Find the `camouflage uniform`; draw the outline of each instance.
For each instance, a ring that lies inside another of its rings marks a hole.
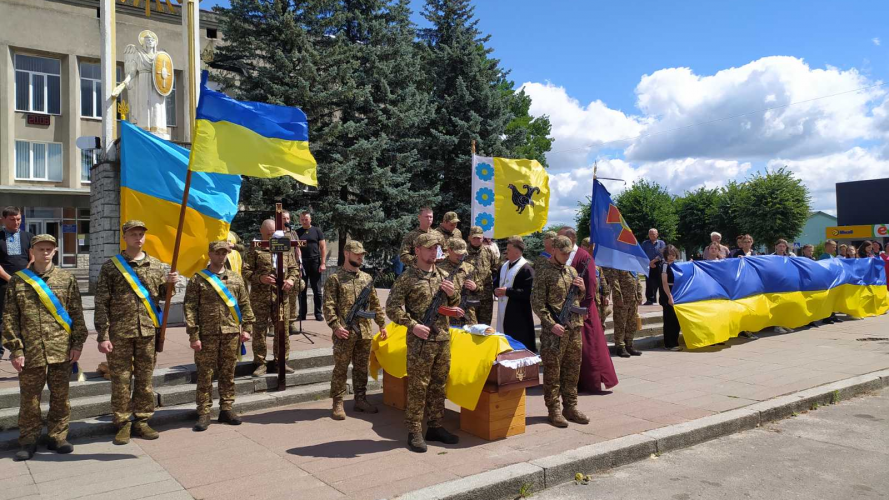
[[[424,230],[417,228],[411,231],[403,238],[400,251],[400,259],[406,268],[410,267],[415,263],[416,259],[414,252],[418,237],[426,233],[434,235],[440,239],[441,245],[443,242],[444,236],[435,229]]]
[[[277,289],[275,285],[264,284],[260,280],[262,276],[276,275],[276,268],[273,264],[272,254],[266,248],[256,247],[249,250],[244,260],[242,274],[244,281],[250,285],[249,300],[255,316],[254,332],[252,341],[253,359],[254,365],[262,365],[266,362],[267,350],[267,341],[266,336],[269,329],[275,330],[277,307]],[[299,268],[292,252],[287,252],[277,256],[284,259],[284,280],[292,280],[297,294],[304,288],[304,282],[299,275]],[[290,318],[289,308],[296,306],[287,297],[288,292],[284,292],[283,317],[286,321]],[[290,346],[289,330],[285,326],[285,360],[289,358]],[[273,344],[277,346],[277,333]]]
[[[476,294],[480,302],[476,312],[477,320],[478,323],[491,325],[493,317],[493,285],[492,274],[493,270],[499,270],[497,259],[491,250],[484,244],[477,248],[469,244],[466,262],[470,263],[474,268],[476,273],[476,278],[475,282],[479,285],[479,289]],[[478,226],[474,226],[470,231],[470,240],[474,234],[482,234],[482,230]]]
[[[99,275],[95,298],[95,322],[98,342],[111,341],[114,349],[107,355],[112,387],[112,407],[114,423],[119,426],[129,421],[132,415],[138,422],[147,422],[154,413],[155,401],[152,383],[153,370],[155,365],[155,342],[156,328],[144,305],[112,261],[104,262]],[[159,260],[145,253],[141,260],[133,260],[122,254],[137,276],[153,302],[158,306],[158,300],[166,294],[166,268]],[[124,226],[124,232],[132,227],[128,221]]]
[[[604,268],[604,276],[611,286],[613,309],[614,339],[615,348],[632,347],[634,335],[636,331],[638,307],[642,300],[643,294],[643,288],[637,274],[631,272],[609,268]]]
[[[550,260],[551,254],[544,249],[538,257],[534,260],[533,266],[535,270],[541,268]],[[542,236],[544,244],[547,240],[551,241],[557,237],[557,233],[553,231],[545,231]]]
[[[545,404],[551,411],[559,408],[559,395],[566,409],[577,407],[577,387],[580,373],[582,349],[581,333],[583,322],[582,316],[572,314],[563,336],[559,337],[552,333],[552,327],[556,324],[554,317],[563,306],[568,291],[573,281],[578,275],[576,270],[571,266],[559,265],[554,262],[549,262],[540,269],[535,269],[535,277],[532,289],[531,301],[533,312],[541,319],[540,353],[544,367],[544,392]],[[575,297],[577,307],[583,295]]]
[[[386,314],[395,323],[407,327],[407,369],[408,383],[407,406],[405,412],[405,423],[409,433],[421,433],[424,408],[429,428],[441,427],[444,414],[445,389],[450,366],[450,340],[448,320],[446,316],[439,315],[434,326],[437,330],[437,334],[430,333],[429,341],[425,341],[413,335],[412,330],[422,319],[447,274],[435,265],[428,273],[412,265],[396,281],[391,288],[386,305]],[[460,298],[458,289],[453,296],[447,298],[447,306],[458,306]],[[425,237],[420,239],[421,243],[433,241]]]
[[[250,333],[255,320],[251,307],[246,286],[239,275],[225,268],[222,273],[216,275],[228,289],[237,301],[241,316],[241,324],[233,317],[229,308],[206,278],[197,274],[193,276],[187,285],[184,302],[184,311],[187,331],[190,342],[201,341],[201,350],[194,352],[197,374],[196,402],[198,415],[209,414],[212,406],[212,379],[215,371],[218,380],[219,404],[221,411],[232,410],[235,396],[234,381],[238,350],[240,346],[239,338],[242,327],[245,332]]]
[[[441,245],[443,250],[447,250],[449,241],[453,239],[463,240],[462,233],[457,227],[452,231],[447,231],[441,224],[435,229],[442,237]],[[454,212],[446,212],[443,217],[442,223],[459,223],[460,221],[457,214]]]
[[[335,364],[331,383],[330,398],[342,398],[346,393],[346,381],[349,364],[352,363],[353,369],[352,377],[356,399],[363,399],[366,394],[369,360],[373,335],[370,319],[356,317],[352,328],[345,324],[345,319],[361,292],[373,279],[370,275],[362,271],[350,272],[341,267],[326,281],[323,309],[324,317],[333,332],[342,327],[349,330],[349,337],[345,340],[333,335],[333,351]],[[374,289],[368,298],[366,309],[376,314],[375,322],[382,330],[385,325],[385,314]]]
[[[611,288],[609,282],[600,266],[596,266],[596,280],[598,284],[595,297],[595,302],[599,315],[602,326],[604,332],[607,318],[611,313],[612,306],[604,304],[605,299],[608,299],[611,295]]]
[[[464,260],[460,265],[460,270],[454,275],[453,280],[455,288],[461,291],[461,303],[464,295],[474,300],[473,296],[475,293],[463,288],[466,279],[475,280],[475,270],[473,266]],[[476,312],[477,306],[471,306],[467,305],[464,309],[464,317],[460,318],[450,318],[450,322],[452,326],[472,325],[477,323],[477,319]],[[457,268],[457,264],[453,263],[448,257],[436,266],[443,271],[446,276],[450,276]],[[466,252],[466,244],[461,240],[451,239],[448,244],[453,248],[462,249],[464,255]]]
[[[82,350],[87,334],[78,286],[73,276],[54,266],[40,276],[56,296],[71,318],[72,322],[70,335],[53,317],[30,285],[15,274],[9,282],[5,303],[3,341],[3,346],[11,352],[11,358],[25,357],[24,369],[19,373],[20,403],[18,424],[20,433],[19,442],[22,446],[34,444],[39,436],[43,426],[40,404],[43,387],[47,384],[50,392],[50,408],[47,416],[48,436],[57,442],[65,441],[68,432],[70,409],[68,394],[71,369],[69,355],[71,350]],[[32,245],[47,240],[47,235],[37,235],[32,241]]]

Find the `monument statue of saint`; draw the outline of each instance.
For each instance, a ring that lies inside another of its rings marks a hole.
[[[165,99],[173,91],[174,77],[172,59],[168,53],[157,50],[158,38],[154,32],[145,29],[138,36],[140,47],[130,44],[124,50],[125,79],[113,90],[112,95],[116,98],[125,88],[129,90],[128,95],[131,123],[164,139],[171,139],[167,127]]]

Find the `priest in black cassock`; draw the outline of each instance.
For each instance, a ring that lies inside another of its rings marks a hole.
[[[531,292],[534,276],[534,272],[531,265],[523,256],[525,246],[521,237],[515,236],[508,239],[506,255],[508,260],[502,265],[499,274],[495,274],[496,286],[494,293],[498,300],[498,310],[496,330],[506,334],[521,342],[531,351],[537,352],[537,348],[531,304]]]

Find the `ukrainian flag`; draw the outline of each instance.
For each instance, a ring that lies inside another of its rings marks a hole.
[[[317,164],[309,149],[307,117],[300,109],[255,102],[238,101],[206,87],[207,71],[202,76],[200,100],[196,111],[195,133],[190,167],[192,171],[242,175],[265,178],[289,176],[304,184],[317,186]]]
[[[697,261],[672,264],[675,279],[673,291],[675,309],[686,344],[689,348],[699,348],[725,341],[743,331],[758,331],[771,326],[797,328],[839,312],[855,317],[875,316],[889,312],[889,294],[883,262],[878,258],[856,259],[830,259],[815,261],[800,257],[757,256],[713,261]]]
[[[480,226],[488,238],[506,238],[512,236],[528,234],[542,230],[546,224],[548,217],[550,190],[548,185],[549,177],[542,165],[535,160],[473,156],[472,173],[472,225]]]
[[[145,251],[166,263],[171,263],[190,151],[146,132],[125,121],[121,125],[121,221],[136,219],[143,221],[150,228],[146,235]],[[178,272],[189,277],[208,264],[208,242],[227,239],[231,222],[237,212],[241,180],[240,176],[193,172],[179,256]]]

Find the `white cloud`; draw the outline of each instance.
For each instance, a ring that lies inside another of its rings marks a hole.
[[[880,38],[876,37],[875,37],[870,41],[876,46],[880,46],[881,44],[881,42]]]

